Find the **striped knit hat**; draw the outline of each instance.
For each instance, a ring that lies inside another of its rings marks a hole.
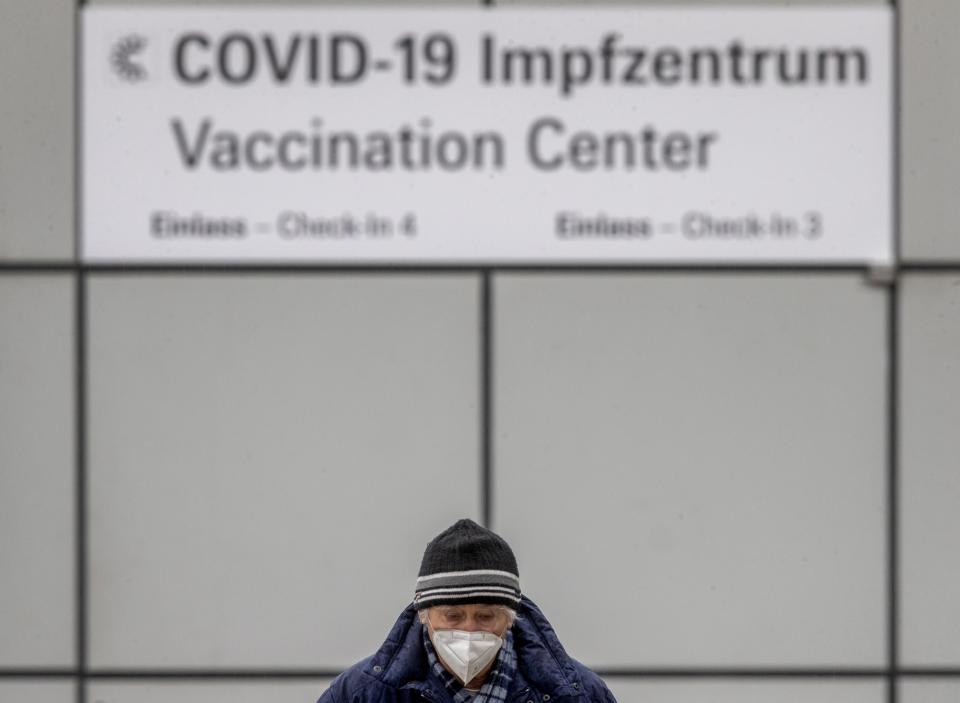
[[[515,557],[509,545],[498,535],[468,519],[462,519],[433,539],[426,547],[417,579],[414,607],[418,610],[438,605],[463,604],[498,604],[516,608],[520,600],[519,574]]]

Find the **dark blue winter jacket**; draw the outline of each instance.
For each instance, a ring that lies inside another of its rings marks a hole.
[[[421,625],[412,604],[404,610],[381,647],[375,654],[352,666],[335,679],[317,703],[425,703],[450,703],[451,699],[448,693],[428,675],[428,665],[422,641]],[[518,674],[508,693],[507,703],[617,703],[601,678],[567,655],[551,626],[537,606],[524,596],[517,611],[519,616],[512,628],[518,663]]]

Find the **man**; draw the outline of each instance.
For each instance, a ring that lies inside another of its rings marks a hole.
[[[521,594],[516,559],[508,544],[499,536],[468,519],[459,521],[432,540],[424,552],[413,602],[403,611],[379,651],[341,673],[317,703],[460,703],[617,703],[607,687],[597,675],[567,655],[548,621],[534,603]]]

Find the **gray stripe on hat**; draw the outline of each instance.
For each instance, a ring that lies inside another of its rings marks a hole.
[[[504,598],[516,599],[520,597],[520,592],[516,590],[480,586],[475,588],[450,590],[446,589],[436,589],[420,591],[415,594],[417,598],[421,600],[438,597],[458,597],[462,595],[470,595],[479,592],[502,595]]]
[[[451,586],[495,585],[513,588],[518,588],[520,579],[505,572],[499,573],[485,573],[477,571],[473,572],[467,571],[431,577],[427,579],[421,577],[417,579],[417,589]]]
[[[443,599],[444,600],[463,600],[468,602],[473,601],[482,601],[486,598],[504,598],[516,603],[520,603],[520,597],[504,593],[478,590],[472,592],[451,594],[447,593],[442,593],[429,596],[422,596],[417,599],[417,603],[422,605],[431,601]]]
[[[451,593],[476,590],[486,590],[503,592],[513,594],[519,593],[515,587],[510,587],[495,585],[470,585],[472,586],[456,587],[422,588],[418,592],[425,595],[437,592],[446,592]]]
[[[498,575],[516,579],[520,578],[515,572],[509,571],[490,569],[469,569],[465,570],[442,572],[436,572],[418,576],[418,581],[427,581],[448,576],[459,576],[468,574],[481,575]]]

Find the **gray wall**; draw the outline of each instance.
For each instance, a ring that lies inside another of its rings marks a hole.
[[[545,609],[571,654],[602,671],[621,701],[680,703],[946,702],[960,699],[960,297],[960,251],[955,164],[960,163],[959,3],[952,0],[901,0],[900,268],[890,283],[871,282],[863,271],[654,271],[303,273],[88,271],[74,259],[74,4],[68,0],[4,0],[0,13],[0,703],[109,703],[313,701],[336,671],[374,650],[410,597],[420,554],[427,539],[460,516],[490,519],[517,551],[525,591]],[[485,459],[494,481],[485,491]]]

